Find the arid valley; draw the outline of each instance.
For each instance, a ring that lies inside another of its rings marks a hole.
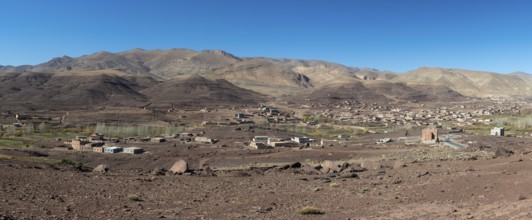
[[[401,74],[371,69],[349,67],[325,61],[238,57],[221,50],[196,51],[187,49],[155,50],[136,49],[119,53],[100,52],[75,58],[59,57],[38,65],[0,67],[0,219],[374,219],[532,219],[532,174],[532,111],[530,103],[532,76],[524,73],[503,74],[456,69],[424,68]]]

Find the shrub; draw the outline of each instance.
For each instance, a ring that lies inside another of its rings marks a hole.
[[[129,194],[128,197],[129,200],[134,201],[142,201],[142,199],[140,195],[136,194]]]
[[[86,168],[82,162],[78,162],[66,159],[62,159],[60,163],[61,164],[65,165],[70,166],[75,169],[77,170],[84,171]]]
[[[322,211],[318,208],[310,206],[306,206],[299,210],[298,213],[302,215],[315,215],[324,214],[326,213]]]

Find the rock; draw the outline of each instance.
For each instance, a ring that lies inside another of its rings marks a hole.
[[[514,154],[514,152],[505,148],[501,147],[497,148],[497,149],[495,153],[495,157],[506,157],[510,156]]]
[[[97,172],[104,173],[108,171],[109,169],[107,165],[101,164],[99,165],[95,168],[94,167],[93,172]]]
[[[320,166],[320,169],[316,169],[316,167],[310,166],[305,165],[305,166],[302,167],[302,169],[303,173],[311,175],[314,174],[319,174],[320,171],[318,171],[322,168]]]
[[[334,172],[338,169],[338,167],[336,163],[332,161],[326,160],[321,163],[322,168],[321,170],[323,173]]]
[[[182,174],[188,171],[189,171],[188,163],[185,161],[181,159],[173,164],[169,171],[175,174]]]
[[[519,195],[517,199],[518,200],[523,200],[528,199],[523,195]]]
[[[153,175],[158,176],[165,175],[165,174],[167,170],[163,168],[156,168],[150,173]]]
[[[362,172],[367,171],[367,169],[360,166],[362,165],[358,164],[350,164],[349,169],[353,170],[355,172]]]
[[[376,170],[382,168],[382,167],[381,163],[373,161],[366,160],[362,162],[361,167],[364,168],[368,169],[369,170]]]
[[[335,172],[335,173],[340,172],[346,169],[349,165],[349,164],[345,162],[341,162],[343,163],[327,160],[325,160],[325,161],[321,163],[322,171],[321,169],[322,173]]]
[[[209,166],[205,166],[202,171],[201,174],[205,176],[215,176],[214,172]]]
[[[277,168],[280,170],[285,170],[291,167],[289,166],[291,165],[285,164],[287,165],[283,165]]]
[[[358,175],[355,173],[346,173],[348,174],[343,174],[338,177],[339,178],[343,178],[341,179],[348,178],[358,178]]]
[[[296,162],[292,164],[291,163],[290,168],[301,168],[302,164],[300,162]]]
[[[406,166],[405,162],[401,160],[396,160],[395,162],[394,160],[393,169],[398,169],[402,168]]]

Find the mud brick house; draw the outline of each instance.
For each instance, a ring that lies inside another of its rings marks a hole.
[[[73,149],[78,150],[92,150],[92,145],[90,141],[83,139],[73,139],[70,143]]]
[[[217,142],[217,140],[215,139],[210,138],[206,137],[195,137],[195,142],[198,142],[210,144]]]
[[[430,127],[422,129],[421,142],[426,144],[437,143],[438,141],[438,129],[434,127]]]
[[[491,129],[491,135],[494,136],[504,136],[504,130],[506,130],[502,127],[493,127],[495,128]]]
[[[124,153],[133,154],[140,154],[144,152],[142,148],[136,147],[127,147],[129,148],[124,148]]]
[[[154,137],[156,138],[151,138],[150,141],[154,143],[159,143],[166,142],[166,139],[161,137]]]
[[[90,135],[89,140],[94,141],[102,141],[104,140],[104,136],[102,134],[96,133],[94,133]]]
[[[104,153],[118,153],[123,151],[124,150],[120,147],[114,146],[112,147],[108,147],[104,148]]]
[[[103,153],[104,151],[105,146],[104,148],[104,146],[100,146],[98,147],[93,147],[93,152],[99,153]]]
[[[260,143],[262,143],[267,144],[268,142],[269,137],[267,136],[256,136],[253,138],[253,142]]]
[[[302,144],[309,143],[310,141],[311,140],[307,137],[294,137],[293,136],[292,141]]]
[[[252,141],[250,144],[251,147],[257,149],[267,149],[271,148],[271,147],[267,145],[268,144],[262,142],[258,142]]]

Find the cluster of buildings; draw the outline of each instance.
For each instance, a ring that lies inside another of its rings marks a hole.
[[[293,137],[290,139],[284,139],[275,137],[261,136],[255,136],[250,144],[251,147],[257,149],[264,149],[282,147],[290,147],[309,146],[310,144],[315,142],[315,140],[307,137]]]
[[[326,108],[321,108],[316,104],[309,106],[309,108],[322,110],[304,113],[315,118],[319,118],[323,120],[334,121],[341,124],[346,124],[375,127],[381,126],[388,127],[407,125],[419,126],[423,127],[440,124],[443,122],[449,122],[457,126],[478,125],[489,125],[492,121],[485,116],[501,114],[516,113],[520,113],[520,107],[515,105],[486,106],[482,105],[470,106],[458,105],[450,107],[441,107],[433,109],[425,108],[422,104],[421,109],[410,110],[408,109],[395,108],[390,106],[374,104],[370,105],[363,102],[344,101],[344,102],[334,104],[334,108],[326,103],[323,103],[321,107],[329,106]]]
[[[138,147],[128,147],[124,148],[116,146],[106,146],[106,140],[102,134],[94,133],[88,137],[82,137],[78,136],[72,140],[63,142],[67,145],[70,145],[73,150],[84,151],[90,151],[100,153],[108,153],[112,154],[121,152],[131,154],[140,154],[144,152],[142,148]]]

